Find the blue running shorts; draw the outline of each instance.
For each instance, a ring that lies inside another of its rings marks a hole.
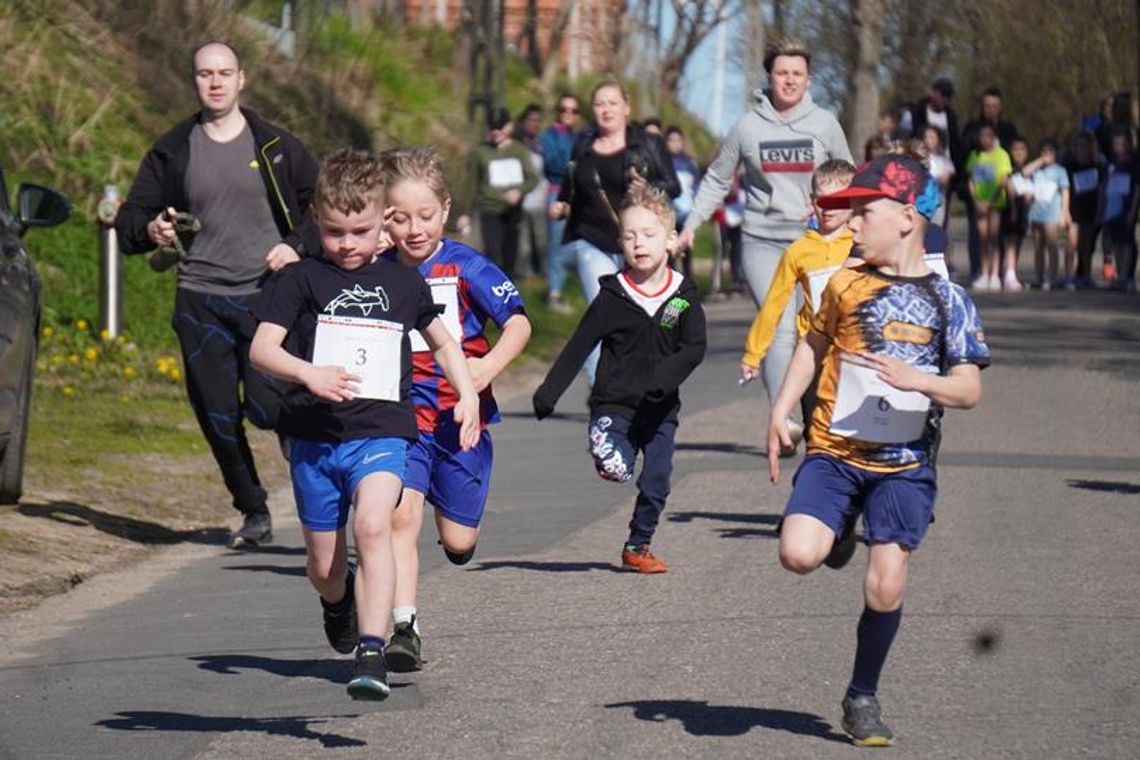
[[[401,438],[367,438],[335,443],[309,441],[293,438],[289,442],[289,458],[292,482],[300,521],[305,528],[315,531],[335,531],[345,526],[356,489],[366,476],[379,472],[390,473],[403,480],[405,474],[409,442]]]
[[[488,496],[493,458],[493,447],[489,432],[484,429],[476,446],[467,451],[461,450],[458,440],[458,425],[440,425],[434,434],[421,432],[419,440],[410,447],[404,486],[424,494],[429,502],[445,517],[453,522],[467,527],[476,528],[481,524]]]
[[[839,535],[847,522],[862,513],[866,543],[897,543],[909,550],[917,549],[933,519],[933,512],[937,491],[935,468],[925,464],[902,472],[880,473],[858,468],[826,454],[814,454],[806,457],[794,476],[792,491],[784,515],[804,514],[817,518]]]

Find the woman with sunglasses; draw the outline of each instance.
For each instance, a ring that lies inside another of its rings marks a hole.
[[[630,106],[628,94],[619,82],[605,79],[595,87],[591,95],[593,123],[576,141],[557,201],[550,208],[551,219],[567,219],[561,254],[567,266],[575,262],[586,300],[590,303],[599,292],[598,277],[619,271],[622,260],[617,210],[628,190],[634,187],[655,186],[672,198],[679,194],[680,186],[663,140],[630,123]],[[586,363],[587,375],[592,385],[598,356],[596,349]]]
[[[550,216],[550,209],[557,201],[577,136],[580,108],[578,99],[574,95],[563,94],[558,99],[555,111],[555,122],[540,134],[539,138],[544,160],[544,174],[548,184],[547,208],[548,222],[548,249],[547,262],[548,288],[547,301],[553,311],[569,314],[570,308],[562,298],[562,291],[567,275],[567,263],[562,255],[562,240],[567,220]]]

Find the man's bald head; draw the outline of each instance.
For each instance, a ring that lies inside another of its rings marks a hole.
[[[237,70],[241,70],[240,57],[234,48],[225,42],[217,41],[210,41],[198,47],[194,52],[192,59],[192,75],[196,75],[199,68],[200,59],[208,56],[219,55],[227,56],[232,58],[233,67]]]

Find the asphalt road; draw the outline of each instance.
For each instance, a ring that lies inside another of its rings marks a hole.
[[[428,666],[419,674],[395,676],[392,698],[380,704],[351,702],[344,691],[351,664],[326,647],[315,595],[304,578],[303,549],[284,483],[274,498],[279,540],[254,554],[207,547],[173,573],[142,564],[130,573],[165,573],[143,593],[81,616],[73,625],[0,660],[0,758],[305,758],[314,756],[435,758],[762,757],[847,757],[859,752],[840,735],[838,705],[850,671],[865,550],[847,569],[794,577],[779,568],[773,531],[791,480],[768,486],[761,439],[767,416],[760,383],[738,389],[734,369],[751,308],[738,301],[710,306],[710,356],[686,386],[672,497],[654,545],[671,572],[649,578],[616,571],[634,489],[599,481],[586,453],[584,390],[580,382],[562,403],[560,418],[535,423],[526,397],[507,402],[507,420],[495,430],[496,472],[484,537],[475,560],[463,570],[447,566],[426,528],[420,605]],[[936,523],[914,559],[902,628],[880,687],[885,716],[898,735],[896,756],[923,758],[1062,757],[1133,758],[1140,740],[1140,297],[1100,292],[978,298],[996,364],[983,374],[985,397],[979,409],[947,415]]]

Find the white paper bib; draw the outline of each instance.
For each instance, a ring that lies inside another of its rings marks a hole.
[[[491,160],[488,164],[488,183],[491,187],[500,189],[522,185],[524,181],[524,170],[519,158],[511,157]]]
[[[455,276],[446,277],[430,278],[426,280],[430,287],[434,304],[445,306],[445,311],[440,317],[448,331],[457,342],[462,343],[463,335],[459,317],[458,292],[459,277]],[[430,348],[421,333],[417,330],[412,330],[410,334],[412,352],[430,351]]]
[[[316,330],[312,363],[317,366],[338,366],[362,378],[356,397],[388,401],[400,401],[402,324],[385,320],[320,314]]]
[[[809,295],[812,303],[813,313],[817,314],[820,308],[822,300],[822,296],[827,284],[836,271],[840,269],[842,265],[837,265],[813,271],[808,273],[809,288]]]
[[[837,395],[831,419],[830,432],[845,437],[875,443],[905,443],[922,438],[931,401],[928,397],[918,392],[898,390],[880,379],[875,370],[848,360],[841,360]]]

